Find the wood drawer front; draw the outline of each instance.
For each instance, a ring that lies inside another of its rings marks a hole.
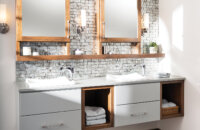
[[[119,106],[115,106],[115,127],[122,126],[130,125],[139,123],[143,123],[153,121],[160,120],[160,102],[158,101],[154,102],[144,103],[135,104],[123,105]]]
[[[115,105],[120,105],[125,104],[136,103],[152,101],[156,101],[160,100],[160,83],[150,83],[148,84],[142,84],[132,85],[116,86],[115,89]]]
[[[20,96],[20,114],[21,116],[26,115],[41,114],[43,113],[58,112],[72,110],[80,110],[81,108],[81,90],[79,89],[75,89],[77,90],[72,90],[54,91],[43,92],[27,93],[21,93]]]
[[[46,114],[38,115],[28,116],[20,117],[20,130],[81,130],[81,110],[77,110],[79,111],[62,112],[58,113]]]

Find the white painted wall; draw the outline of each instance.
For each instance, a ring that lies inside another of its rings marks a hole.
[[[10,28],[10,32],[4,35],[0,34],[0,130],[15,130],[17,129],[16,116],[16,93],[14,85],[15,79],[15,21],[15,0],[5,0],[6,3],[8,7],[8,20]],[[0,0],[0,4],[1,2],[1,0]]]
[[[165,120],[160,123],[162,130],[200,130],[200,82],[200,57],[199,59],[200,53],[200,32],[199,34],[200,26],[200,0],[160,0],[160,32],[161,42],[164,46],[164,48],[167,53],[167,57],[168,61],[165,63],[169,63],[169,69],[172,73],[185,76],[187,79],[185,83],[185,114],[184,118],[180,118]]]

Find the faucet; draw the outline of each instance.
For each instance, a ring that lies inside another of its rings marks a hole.
[[[64,72],[67,71],[69,75],[69,78],[68,76],[69,80],[73,80],[74,68],[72,67],[67,67],[65,71],[64,69]],[[60,70],[63,70],[63,67],[61,67]]]
[[[145,76],[146,72],[146,65],[144,64],[138,64],[133,66],[136,66],[134,67],[138,66],[142,67],[142,75]]]
[[[145,76],[146,72],[146,65],[144,64],[141,65],[142,69],[142,75]]]
[[[69,79],[72,80],[73,80],[74,68],[73,67],[69,67],[65,70],[68,71],[69,75],[70,75]]]

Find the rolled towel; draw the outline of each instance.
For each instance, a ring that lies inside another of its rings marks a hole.
[[[101,115],[105,114],[105,109],[101,107],[97,107],[85,106],[85,109],[86,117],[92,117]]]
[[[169,102],[165,99],[162,99],[162,103],[164,104]]]
[[[102,124],[106,123],[106,119],[104,118],[105,119],[94,120],[90,121],[86,121],[86,124],[89,125],[95,125]]]
[[[169,107],[175,107],[177,105],[175,103],[171,102],[168,103]]]
[[[163,105],[162,103],[162,108],[169,108],[169,104],[168,103],[164,103]]]
[[[102,115],[90,117],[86,117],[86,120],[89,121],[94,120],[105,119],[106,117],[106,115],[104,114]]]
[[[177,105],[175,103],[171,102],[167,103],[163,103],[162,105],[162,108],[166,108],[175,107]]]

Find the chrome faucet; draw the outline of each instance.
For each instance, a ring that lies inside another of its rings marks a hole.
[[[146,72],[146,65],[144,64],[138,64],[133,66],[136,66],[134,67],[138,66],[142,67],[142,75],[145,76]]]
[[[65,74],[66,75],[65,71],[66,73],[67,71],[69,75],[68,79],[69,77],[69,80],[73,80],[74,68],[72,67],[67,67],[64,71],[63,69],[65,68],[63,67],[61,67],[60,70],[63,70],[63,74],[64,75]]]
[[[142,69],[142,75],[145,76],[146,72],[146,65],[144,64],[141,65]]]
[[[65,70],[68,71],[70,77],[68,78],[71,80],[73,80],[74,68],[73,67],[69,67]]]

